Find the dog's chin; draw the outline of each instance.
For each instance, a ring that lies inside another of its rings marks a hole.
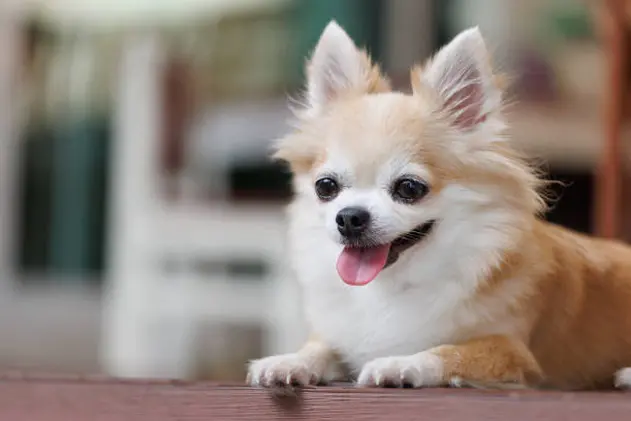
[[[390,246],[386,263],[384,269],[394,264],[405,251],[425,240],[432,232],[436,224],[436,220],[430,220],[418,226],[412,230],[401,235],[395,238],[393,241],[389,242]],[[367,249],[382,245],[387,244],[374,239],[367,239],[350,242],[351,241],[345,241],[341,244],[346,247],[362,249]]]

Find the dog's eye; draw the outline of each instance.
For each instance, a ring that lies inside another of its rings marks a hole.
[[[316,181],[315,186],[316,193],[319,198],[324,201],[328,201],[335,198],[339,192],[339,187],[336,181],[331,178],[323,178]]]
[[[406,203],[412,203],[424,197],[429,192],[429,188],[426,183],[412,179],[399,179],[394,185],[392,194],[394,199]]]

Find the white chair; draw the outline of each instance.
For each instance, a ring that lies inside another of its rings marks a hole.
[[[223,204],[203,208],[182,204],[169,206],[159,198],[158,147],[161,94],[158,81],[164,59],[158,40],[150,35],[140,35],[127,42],[122,59],[116,108],[116,124],[113,155],[110,258],[104,307],[104,346],[103,361],[107,371],[118,376],[145,377],[188,377],[193,369],[196,327],[204,320],[258,322],[268,332],[263,349],[266,354],[286,351],[300,341],[301,326],[297,291],[284,272],[284,213],[280,207],[233,207]],[[234,279],[223,272],[205,276],[190,269],[195,259],[222,258],[239,255],[259,256],[270,268],[264,277],[256,282]],[[171,260],[176,270],[164,271],[164,263]]]

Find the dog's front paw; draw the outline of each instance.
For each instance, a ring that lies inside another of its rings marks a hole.
[[[379,358],[372,361],[366,364],[361,371],[357,381],[357,385],[363,387],[415,387],[413,388],[439,386],[443,384],[443,363],[440,357],[428,352],[422,352],[417,354],[406,356]]]
[[[285,386],[305,386],[319,382],[320,374],[313,371],[305,359],[299,355],[294,353],[273,356],[253,361],[250,363],[246,381],[249,385],[266,387]]]

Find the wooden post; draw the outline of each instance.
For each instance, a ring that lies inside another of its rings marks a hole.
[[[606,96],[604,106],[604,132],[605,136],[602,156],[597,174],[595,198],[595,234],[605,237],[613,238],[621,236],[621,195],[622,191],[621,138],[621,130],[623,122],[624,101],[625,97],[628,60],[627,32],[625,25],[625,0],[608,0],[603,3],[605,22],[604,34],[608,60],[608,79]]]

